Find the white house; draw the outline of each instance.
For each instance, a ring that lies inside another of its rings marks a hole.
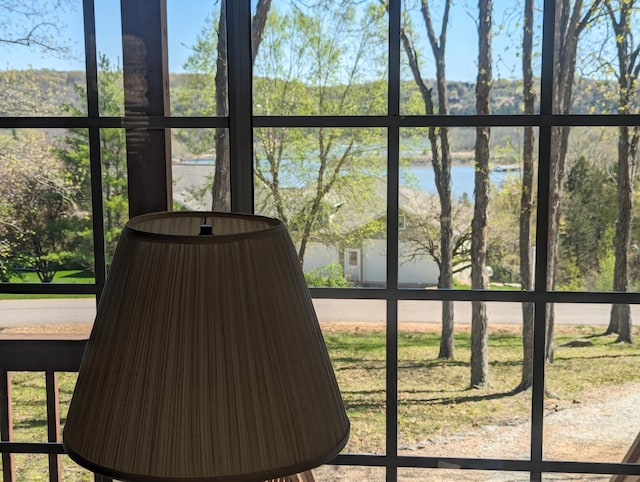
[[[357,231],[375,221],[384,223],[386,218],[385,210],[372,205],[370,210],[354,212],[346,202],[331,221],[342,226],[337,230],[343,234],[337,246],[315,241],[308,243],[304,261],[303,270],[307,272],[336,262],[343,267],[345,276],[350,282],[362,286],[383,286],[386,281],[387,252],[386,239],[374,230],[368,236],[360,237],[346,235]],[[424,209],[433,210],[436,205],[434,196],[401,186],[399,204],[400,208],[399,227],[399,260],[398,283],[400,287],[421,287],[434,286],[438,284],[439,269],[436,263],[430,256],[418,252],[415,243],[405,238],[404,234],[412,229],[411,220],[424,215]],[[381,205],[385,202],[385,195],[380,195]],[[350,243],[343,239],[355,239],[359,241]]]

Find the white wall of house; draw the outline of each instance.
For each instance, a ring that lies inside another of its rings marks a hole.
[[[412,260],[408,259],[410,248],[408,243],[400,242],[399,247],[399,286],[415,286],[436,285],[438,280],[438,266],[431,258],[424,256]],[[381,239],[365,240],[361,248],[360,259],[361,285],[383,285],[386,281],[386,240]],[[329,264],[340,262],[340,253],[336,247],[328,246],[318,242],[310,242],[307,246],[303,269],[304,273]],[[352,276],[353,281],[359,281]]]
[[[405,242],[399,242],[399,263],[398,281],[400,286],[417,286],[436,285],[438,281],[438,276],[439,272],[437,264],[429,256],[421,256],[409,261],[410,245]],[[386,279],[386,240],[366,240],[363,244],[363,284],[381,285],[385,283]]]
[[[437,264],[433,259],[425,255],[417,257],[411,260],[408,258],[411,251],[409,243],[403,242],[399,242],[399,271],[398,276],[400,285],[437,285],[438,281],[439,270]]]
[[[362,247],[363,278],[362,283],[365,285],[383,285],[386,280],[386,240],[374,239],[376,240],[364,240]]]
[[[333,263],[339,263],[339,252],[337,248],[333,246],[328,246],[318,242],[310,242],[307,244],[303,266],[303,270],[305,273],[317,268]]]

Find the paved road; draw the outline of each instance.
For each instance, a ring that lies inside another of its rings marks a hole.
[[[92,298],[68,299],[15,300],[0,300],[0,327],[51,324],[75,324],[92,323],[95,316],[95,302]],[[319,321],[343,321],[352,322],[385,321],[385,301],[371,300],[337,300],[319,299],[314,301]],[[556,304],[556,323],[598,325],[608,324],[610,305],[590,304]],[[403,322],[415,322],[440,323],[440,303],[431,301],[400,301],[399,306],[399,320]],[[500,324],[521,323],[520,303],[500,303],[494,302],[487,305],[490,323]],[[471,302],[455,302],[455,321],[462,324],[471,322]],[[640,320],[640,305],[632,305],[632,316],[634,320]]]

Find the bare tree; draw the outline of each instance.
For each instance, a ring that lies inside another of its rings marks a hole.
[[[533,290],[532,262],[531,256],[532,248],[533,178],[534,170],[533,162],[534,140],[534,130],[532,126],[524,126],[522,155],[523,163],[523,171],[519,223],[519,250],[520,282],[522,290]],[[523,92],[524,114],[530,115],[534,114],[535,98],[533,70],[532,66],[534,11],[534,0],[525,0],[524,9],[522,66],[523,70]],[[533,378],[533,343],[534,321],[534,303],[527,302],[522,304],[523,324],[522,328],[523,344],[523,359],[521,380],[516,390],[526,390],[532,386]]]
[[[575,73],[578,41],[581,34],[589,24],[601,0],[593,0],[583,15],[584,0],[558,0],[556,4],[554,59],[553,109],[555,114],[571,114],[573,99],[573,89]],[[561,204],[565,173],[565,165],[570,129],[569,125],[553,128],[551,136],[550,170],[549,229],[546,289],[553,290],[555,286],[558,253]],[[553,362],[554,344],[554,313],[553,304],[549,302],[546,306],[546,357],[548,361]]]
[[[292,115],[338,112],[343,115],[379,112],[382,108],[380,92],[384,84],[378,81],[371,82],[363,79],[362,74],[370,75],[377,70],[371,65],[380,59],[374,45],[380,45],[384,9],[381,5],[375,14],[369,15],[364,22],[352,15],[353,0],[339,2],[322,2],[311,7],[296,8],[282,15],[274,11],[270,20],[272,27],[263,45],[261,57],[256,64],[256,101],[267,114]],[[337,233],[327,227],[333,204],[349,204],[349,212],[354,213],[370,199],[374,182],[373,173],[379,170],[381,157],[377,154],[381,131],[334,127],[303,129],[264,127],[255,131],[254,160],[257,189],[266,188],[266,196],[261,196],[270,210],[286,224],[298,249],[299,262],[303,265],[309,241]],[[340,77],[338,86],[333,82]]]
[[[489,173],[490,143],[490,128],[485,126],[476,127],[475,162],[475,178],[474,193],[475,197],[474,214],[472,222],[472,232],[471,251],[472,267],[471,271],[472,289],[487,289],[488,283],[486,265],[488,237]],[[492,30],[492,0],[478,0],[478,7],[478,71],[476,87],[476,113],[481,116],[490,114],[490,99],[492,83],[492,56],[491,52]],[[487,320],[486,303],[482,301],[472,301],[471,352],[471,387],[481,387],[488,385]]]
[[[47,52],[63,55],[69,55],[69,48],[61,38],[61,24],[56,14],[69,8],[75,3],[68,0],[45,1],[41,0],[0,0],[0,44],[7,48],[20,46],[37,48]]]
[[[453,287],[453,241],[451,183],[451,160],[448,127],[429,127],[428,133],[431,149],[431,160],[434,171],[435,181],[440,201],[440,243],[438,288],[449,289]],[[451,0],[446,0],[439,35],[434,30],[432,17],[427,0],[421,0],[421,11],[436,66],[436,82],[438,106],[438,114],[445,115],[449,113],[445,60],[446,38]],[[422,96],[426,115],[434,115],[435,108],[432,97],[432,89],[427,87],[420,70],[416,50],[405,29],[401,28],[401,39],[413,76]],[[454,306],[452,301],[442,301],[442,330],[438,358],[454,358]]]
[[[629,253],[633,212],[633,184],[639,136],[639,127],[620,126],[618,142],[617,181],[617,215],[615,237],[615,257],[613,291],[625,292],[629,290]],[[619,1],[617,8],[612,7],[612,0],[605,0],[603,4],[611,22],[615,35],[618,65],[617,79],[618,83],[618,115],[628,114],[634,97],[637,93],[637,85],[640,66],[638,59],[640,52],[640,46],[634,45],[633,41],[631,16],[636,4],[635,0]],[[618,342],[632,342],[630,305],[626,304],[613,304],[607,333],[618,333]]]
[[[406,230],[403,239],[411,245],[411,252],[405,257],[404,261],[412,261],[424,256],[433,259],[441,273],[443,261],[441,257],[440,241],[441,239],[440,218],[438,213],[439,201],[434,195],[430,194],[424,197],[416,196],[413,200],[415,214],[408,215],[408,223],[413,229]],[[451,270],[453,274],[459,273],[469,269],[471,264],[470,259],[471,221],[473,213],[471,203],[457,202],[452,205],[452,266]]]

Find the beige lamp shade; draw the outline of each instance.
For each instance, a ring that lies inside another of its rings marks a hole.
[[[347,444],[349,423],[295,249],[283,224],[274,219],[250,215],[191,213],[156,213],[132,218],[122,232],[95,319],[64,428],[64,445],[72,460],[96,472],[126,481],[161,480],[184,481],[263,480],[305,471],[332,459]],[[198,235],[201,224],[212,226],[213,235]]]

